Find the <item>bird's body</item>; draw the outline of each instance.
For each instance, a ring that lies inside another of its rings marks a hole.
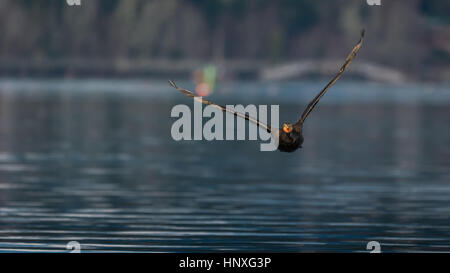
[[[285,152],[293,152],[302,147],[304,139],[302,134],[304,122],[313,109],[329,88],[341,77],[343,73],[352,61],[361,47],[364,35],[364,30],[363,30],[359,41],[348,56],[337,74],[308,105],[302,114],[301,118],[294,124],[290,123],[284,123],[281,129],[272,128],[268,125],[256,119],[238,112],[233,112],[226,108],[209,101],[202,99],[201,100],[203,104],[212,105],[226,112],[230,112],[235,115],[250,121],[265,129],[274,136],[278,138],[278,150]],[[170,84],[179,91],[190,97],[196,97],[193,93],[185,89],[177,87],[173,81],[169,81]]]
[[[304,139],[301,130],[297,131],[295,129],[288,133],[287,133],[281,130],[277,130],[279,138],[278,149],[283,152],[293,152],[300,148],[303,143]]]

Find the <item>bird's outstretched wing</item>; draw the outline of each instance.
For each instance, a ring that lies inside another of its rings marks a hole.
[[[364,28],[361,33],[360,39],[359,41],[348,56],[339,71],[336,75],[324,88],[309,104],[302,114],[302,115],[299,121],[294,125],[294,129],[295,129],[299,130],[303,124],[305,120],[313,109],[329,88],[341,77],[343,73],[350,64],[356,55],[360,48],[361,48],[364,36]]]
[[[247,114],[243,114],[235,111],[233,111],[223,106],[214,103],[210,101],[206,100],[201,97],[195,96],[195,94],[188,90],[181,88],[176,85],[174,81],[170,80],[169,81],[170,85],[176,89],[180,92],[199,101],[204,104],[209,105],[211,105],[225,112],[227,112],[231,113],[236,116],[243,118],[259,126],[265,128],[270,134],[272,130],[270,126],[266,124],[261,122],[255,118],[251,117]]]

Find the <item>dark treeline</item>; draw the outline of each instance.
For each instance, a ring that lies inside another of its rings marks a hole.
[[[367,29],[367,41],[363,53],[366,60],[408,71],[418,73],[427,68],[447,70],[450,57],[450,35],[449,26],[450,2],[439,0],[382,0],[382,7],[370,6],[363,0],[281,0],[277,1],[259,0],[81,0],[82,5],[78,7],[68,6],[65,0],[1,0],[0,5],[0,60],[99,59],[152,59],[218,61],[225,60],[254,60],[276,63],[297,59],[340,58],[355,42],[363,26]]]

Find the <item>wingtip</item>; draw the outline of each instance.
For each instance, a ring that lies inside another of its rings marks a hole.
[[[364,38],[365,33],[365,29],[363,28],[360,35],[360,39],[358,43],[358,44],[362,44],[362,42]]]
[[[168,80],[169,84],[176,89],[178,88],[175,83],[174,81],[170,80]]]

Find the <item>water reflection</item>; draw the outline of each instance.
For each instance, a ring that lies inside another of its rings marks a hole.
[[[367,242],[375,239],[381,243],[382,251],[450,251],[450,172],[448,163],[450,158],[450,119],[449,100],[433,100],[441,91],[423,101],[420,96],[411,101],[409,88],[391,87],[394,98],[383,101],[342,100],[356,89],[354,83],[341,84],[313,113],[305,126],[305,147],[295,154],[261,153],[257,142],[176,142],[170,139],[170,108],[177,103],[189,104],[185,97],[172,95],[164,83],[122,83],[95,91],[92,84],[80,83],[80,92],[73,85],[49,84],[35,90],[27,83],[19,88],[12,83],[0,85],[0,251],[65,251],[68,241],[80,241],[83,251],[365,251]],[[217,98],[225,103],[247,103],[280,104],[282,120],[297,119],[308,99],[308,94],[318,89],[320,84],[280,84],[274,97],[273,86],[258,93],[259,85],[246,83],[236,94],[232,85],[219,88]],[[383,95],[386,88],[370,90]],[[118,92],[119,87],[129,92]]]

